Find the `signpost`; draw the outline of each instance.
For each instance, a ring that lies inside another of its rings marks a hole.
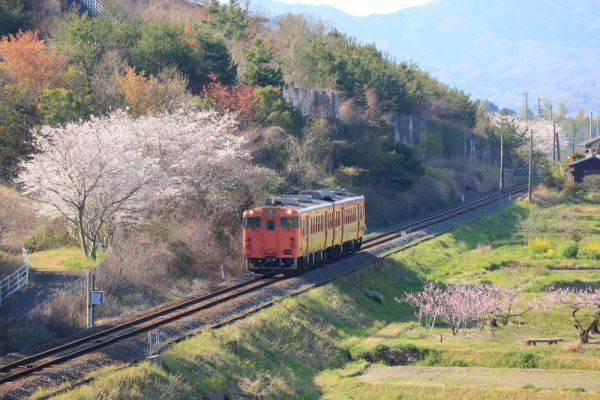
[[[104,296],[104,292],[102,291],[95,290],[95,276],[94,272],[90,271],[88,275],[87,282],[87,319],[87,328],[92,328],[94,323],[94,307],[103,303]]]

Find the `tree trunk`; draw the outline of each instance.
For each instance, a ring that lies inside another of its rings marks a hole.
[[[89,257],[89,250],[86,236],[85,236],[83,224],[83,214],[81,210],[79,212],[78,223],[79,233],[82,250],[83,250],[86,257]]]
[[[592,324],[591,333],[596,334],[600,334],[599,325],[598,327],[599,321],[597,316],[596,318]]]
[[[90,253],[90,257],[94,260],[96,260],[97,242],[95,239],[93,242],[92,240],[92,244]]]
[[[581,344],[588,344],[589,342],[589,330],[587,329],[580,329],[580,340]]]

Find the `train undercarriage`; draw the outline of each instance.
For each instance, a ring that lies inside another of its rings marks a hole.
[[[327,262],[338,258],[345,255],[351,254],[359,250],[362,244],[362,238],[352,241],[346,242],[341,245],[334,246],[322,251],[311,253],[306,256],[298,258],[283,258],[269,257],[258,259],[246,259],[246,269],[256,274],[264,275],[279,272],[286,274],[292,274],[299,271],[323,265]]]

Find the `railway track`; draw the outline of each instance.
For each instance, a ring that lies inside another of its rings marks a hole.
[[[15,381],[38,372],[69,361],[110,345],[149,331],[163,325],[173,322],[216,306],[232,301],[238,297],[270,286],[281,279],[274,276],[267,276],[246,281],[210,294],[191,299],[181,303],[133,320],[81,338],[36,354],[0,366],[0,385]],[[527,185],[510,188],[503,193],[485,197],[479,200],[398,228],[367,239],[363,244],[362,249],[366,249],[380,245],[400,237],[405,233],[409,233],[486,205],[503,198],[527,190]]]
[[[390,241],[400,237],[404,234],[407,234],[423,228],[448,219],[494,202],[498,200],[527,190],[528,185],[522,185],[507,189],[503,193],[486,196],[480,199],[424,219],[395,229],[367,239],[363,243],[361,249],[367,249]],[[534,184],[541,182],[537,180]]]

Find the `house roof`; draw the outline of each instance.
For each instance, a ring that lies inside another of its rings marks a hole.
[[[584,146],[592,144],[595,142],[600,141],[600,136],[596,136],[598,137],[592,138],[592,139],[580,144],[580,146]]]
[[[568,165],[571,166],[572,166],[584,163],[585,162],[587,162],[593,159],[595,159],[600,160],[600,155],[596,154],[589,157],[581,159],[570,164]]]

